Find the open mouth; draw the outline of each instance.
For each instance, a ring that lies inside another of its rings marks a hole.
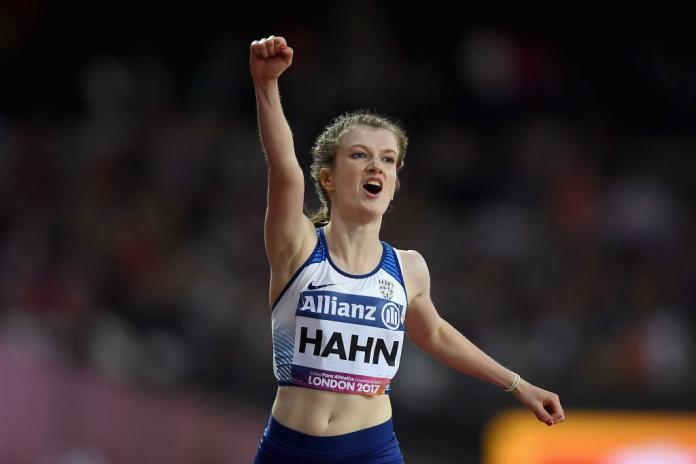
[[[383,188],[380,182],[375,180],[371,180],[364,184],[363,183],[363,188],[367,191],[372,194],[378,194],[382,189]]]

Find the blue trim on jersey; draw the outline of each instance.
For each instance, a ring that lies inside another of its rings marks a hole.
[[[387,252],[386,247],[384,242],[382,242],[382,255],[379,263],[375,269],[368,273],[359,275],[357,274],[352,274],[345,272],[336,266],[332,260],[330,254],[328,250],[328,246],[325,239],[324,227],[318,229],[319,231],[320,240],[322,243],[326,251],[326,256],[331,266],[339,273],[347,277],[356,279],[359,278],[364,278],[368,277],[377,273],[382,266],[386,256]]]
[[[305,261],[289,280],[271,307],[273,311],[277,305],[280,300],[288,289],[298,276],[302,270],[304,270],[308,265],[320,262],[325,259],[326,254],[325,248],[318,236],[317,243],[311,255]],[[320,236],[320,229],[317,229],[317,235]]]
[[[386,247],[387,253],[382,266],[385,271],[393,277],[405,288],[404,278],[403,277],[396,254],[397,253],[395,249],[385,242],[382,243]]]
[[[286,328],[280,327],[273,331],[273,348],[277,372],[280,378],[290,378],[291,376],[292,363],[294,347],[294,330]]]
[[[309,263],[310,264],[318,263],[326,259],[327,254],[328,255],[327,249],[324,242],[323,244],[320,238],[322,233],[322,229],[317,229],[316,234],[317,232],[317,245]]]

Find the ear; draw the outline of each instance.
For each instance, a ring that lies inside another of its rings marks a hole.
[[[333,182],[333,177],[330,169],[326,168],[321,168],[319,175],[320,186],[321,185],[325,191],[329,192],[334,189]]]

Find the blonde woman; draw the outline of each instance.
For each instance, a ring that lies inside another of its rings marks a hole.
[[[278,89],[278,77],[292,64],[293,52],[284,38],[271,36],[251,43],[250,66],[255,90],[261,139],[268,166],[268,200],[265,224],[265,244],[271,273],[269,295],[273,333],[274,371],[279,384],[269,423],[259,445],[255,463],[403,463],[403,458],[392,427],[389,383],[398,369],[405,332],[416,345],[455,370],[481,379],[512,393],[520,403],[532,410],[539,420],[551,426],[565,419],[558,395],[532,385],[490,358],[439,315],[430,298],[430,278],[426,261],[416,250],[397,250],[379,239],[382,219],[399,186],[397,172],[402,167],[407,145],[406,134],[395,122],[363,111],[339,116],[318,137],[313,148],[312,178],[323,206],[311,219],[304,214],[304,179],[294,151],[292,134],[283,112]]]

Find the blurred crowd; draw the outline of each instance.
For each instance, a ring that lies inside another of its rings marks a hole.
[[[535,383],[558,392],[565,406],[693,408],[695,342],[696,262],[694,199],[696,60],[667,45],[651,42],[608,42],[594,51],[593,43],[549,40],[502,29],[476,28],[446,35],[447,50],[432,51],[433,43],[401,35],[383,11],[368,9],[366,14],[325,19],[336,35],[329,45],[315,28],[296,24],[282,32],[296,52],[295,63],[282,79],[281,90],[301,166],[308,168],[311,141],[336,114],[364,107],[402,120],[411,141],[394,206],[384,219],[383,238],[398,248],[419,250],[429,263],[433,300],[441,314],[489,354]],[[0,113],[0,337],[64,362],[91,368],[120,383],[169,389],[198,389],[264,403],[273,394],[268,279],[263,240],[266,178],[247,63],[249,35],[222,33],[201,50],[185,74],[154,52],[95,54],[79,67],[73,108]],[[479,427],[480,419],[507,402],[500,392],[442,368],[409,346],[393,385],[402,421],[456,417],[461,427]],[[307,177],[307,211],[318,205]]]

